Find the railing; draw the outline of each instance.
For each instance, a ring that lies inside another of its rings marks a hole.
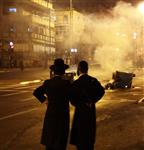
[[[36,16],[32,16],[32,22],[45,25],[49,26],[49,18],[45,19],[42,17]]]
[[[52,10],[52,4],[47,2],[43,0],[29,0],[31,1],[38,4],[47,8],[51,8]]]

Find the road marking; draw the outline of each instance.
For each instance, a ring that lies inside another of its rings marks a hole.
[[[110,90],[106,90],[106,93],[113,93],[118,91],[119,90],[114,90],[108,89]]]
[[[0,89],[1,92],[11,92],[15,91],[15,89]]]
[[[15,87],[15,90],[19,90],[23,89],[32,88],[32,89],[36,87],[35,85],[30,85],[28,86],[24,86],[20,87],[19,85],[19,87]]]
[[[109,115],[106,115],[108,114],[104,115],[100,117],[99,117],[95,120],[98,122],[103,121],[107,119],[109,119],[113,116]]]
[[[35,89],[36,86],[34,85],[31,85],[27,86],[22,86],[8,87],[9,86],[2,88],[0,88],[0,91],[13,91],[27,89]],[[12,88],[14,89],[11,89]]]
[[[138,103],[144,102],[144,97],[139,100],[138,99]]]
[[[8,70],[1,70],[0,73],[11,72]]]
[[[22,99],[19,101],[23,102],[32,100],[36,99],[33,97],[29,97],[31,98]]]
[[[134,96],[141,95],[139,93],[132,93],[130,94]]]
[[[6,85],[2,84],[4,85],[0,85],[0,90],[2,90],[12,88],[21,88],[28,87],[25,85],[29,85],[30,87],[32,86],[28,84],[35,84],[40,83],[44,80],[41,79],[40,80],[36,80],[28,81],[21,82],[14,84]],[[33,87],[35,86],[33,85],[32,85]]]
[[[24,93],[32,92],[30,91],[19,91],[21,92],[7,94],[1,95],[3,97],[16,95]]]
[[[124,99],[121,99],[120,102],[137,102],[137,100]]]
[[[3,89],[1,90],[5,89],[14,88],[19,86],[19,84],[4,85],[5,84],[1,85],[0,84],[0,89]],[[4,87],[1,87],[2,86]]]
[[[141,89],[143,87],[137,86],[132,89]]]
[[[0,121],[10,118],[21,115],[34,111],[38,109],[39,108],[35,108],[31,109],[24,111],[13,114],[6,116],[0,118]]]
[[[105,100],[101,100],[96,103],[98,104],[105,103],[108,102],[106,103],[114,102],[118,102],[116,103],[123,102],[137,102],[137,100],[123,99],[103,99]]]
[[[24,85],[32,83],[38,83],[42,81],[40,80],[33,80],[31,81],[24,81],[19,83],[22,85]]]

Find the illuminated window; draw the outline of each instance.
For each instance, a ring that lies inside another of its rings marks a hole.
[[[10,48],[14,48],[14,44],[12,41],[10,42],[9,43]]]
[[[8,11],[11,12],[17,12],[17,9],[15,8],[9,8]]]

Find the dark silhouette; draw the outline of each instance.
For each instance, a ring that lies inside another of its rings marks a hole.
[[[75,81],[73,82],[71,90],[71,98],[72,98],[71,102],[75,107],[75,111],[74,116],[71,133],[70,140],[70,144],[76,145],[77,149],[78,150],[94,150],[94,146],[96,133],[96,112],[95,103],[99,100],[101,99],[105,92],[103,87],[102,87],[100,83],[96,78],[92,77],[87,74],[88,70],[88,63],[85,61],[81,61],[78,65],[77,73],[79,76],[79,78]]]
[[[70,81],[63,78],[63,76],[65,73],[65,69],[67,69],[69,65],[64,64],[64,60],[59,58],[54,60],[54,65],[50,66],[50,69],[54,72],[54,76],[50,79],[44,81],[43,85],[37,88],[33,93],[36,98],[42,103],[48,99],[48,103],[46,112],[44,120],[43,130],[42,133],[41,144],[45,145],[46,146],[46,150],[66,150],[67,141],[68,137],[69,129],[69,97]]]
[[[19,65],[21,71],[25,70],[24,69],[24,65],[23,60],[20,60]]]

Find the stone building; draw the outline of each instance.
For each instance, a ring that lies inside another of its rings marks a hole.
[[[56,31],[56,45],[57,55],[63,57],[68,61],[68,63],[75,63],[76,59],[81,56],[79,55],[81,50],[80,45],[81,47],[81,40],[80,40],[85,27],[84,22],[84,18],[83,14],[82,14],[77,11],[73,9],[72,10],[68,9],[60,9],[56,10],[56,21],[55,25]],[[69,62],[70,60],[72,62]]]
[[[43,66],[44,64],[46,67],[49,62],[50,64],[50,60],[55,53],[55,15],[52,3],[50,3],[44,0],[0,0],[0,66],[3,67],[18,67],[21,61],[25,64],[24,65],[29,67],[36,66]]]

